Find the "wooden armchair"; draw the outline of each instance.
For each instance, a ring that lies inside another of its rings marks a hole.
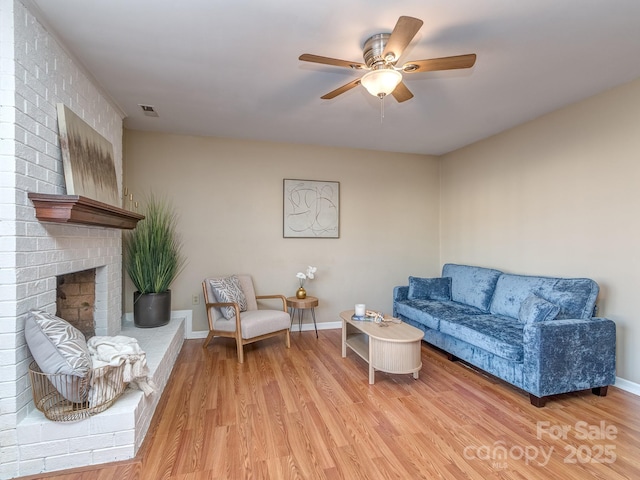
[[[237,347],[238,362],[243,364],[244,360],[243,346],[276,335],[285,334],[286,348],[290,348],[290,331],[291,319],[287,309],[286,297],[282,295],[256,295],[252,280],[250,275],[241,274],[225,277],[207,277],[202,283],[209,326],[209,333],[202,348],[206,348],[214,337],[222,337],[235,338]],[[281,299],[283,308],[273,310],[258,308],[258,301],[264,299]],[[239,285],[241,294],[236,291]]]

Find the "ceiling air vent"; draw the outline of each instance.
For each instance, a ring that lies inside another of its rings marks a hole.
[[[155,117],[159,117],[158,113],[156,111],[154,106],[148,105],[139,104],[145,116]]]

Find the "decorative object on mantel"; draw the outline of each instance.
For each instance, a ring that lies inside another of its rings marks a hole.
[[[67,194],[87,197],[114,206],[120,206],[120,202],[112,144],[97,132],[77,115],[62,103],[58,103],[57,107],[60,141]]]
[[[339,182],[289,179],[284,179],[283,188],[283,238],[339,238],[339,196],[340,186]]]
[[[134,197],[133,193],[129,192],[128,188],[125,185],[123,188],[123,208],[127,208],[128,203],[128,210],[137,212],[139,207],[139,201],[133,201]]]
[[[296,298],[301,299],[306,298],[306,291],[304,287],[305,282],[308,278],[309,280],[314,279],[315,273],[318,267],[308,266],[306,272],[307,273],[299,272],[295,275],[299,280],[299,287],[296,293]]]
[[[43,194],[30,192],[27,197],[33,202],[36,212],[36,218],[41,221],[46,222],[93,225],[97,226],[124,229],[133,229],[140,220],[144,219],[144,216],[133,212],[81,196],[75,195],[65,195]]]
[[[165,201],[150,195],[147,202],[145,219],[139,222],[135,229],[124,236],[125,246],[125,268],[137,290],[134,294],[134,324],[141,328],[158,327],[169,323],[171,314],[171,296],[170,285],[183,269],[185,264],[185,257],[181,254],[182,243],[177,232],[177,217],[172,207]]]

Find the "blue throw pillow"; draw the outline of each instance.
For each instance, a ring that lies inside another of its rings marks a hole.
[[[449,277],[425,278],[415,277],[409,276],[409,282],[408,299],[436,300],[443,301],[451,301],[451,285],[452,279]]]
[[[519,320],[525,324],[545,321],[555,319],[560,311],[560,307],[536,295],[531,294],[521,304],[519,311]]]

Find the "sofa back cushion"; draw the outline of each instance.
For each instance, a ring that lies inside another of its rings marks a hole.
[[[502,272],[492,269],[472,266],[452,264],[444,264],[442,274],[443,277],[451,277],[452,281],[451,286],[451,300],[460,303],[473,306],[485,312],[488,311],[496,284]]]
[[[533,294],[561,307],[556,319],[586,319],[591,318],[599,289],[598,285],[592,280],[584,278],[576,278],[572,279],[504,274],[498,280],[490,307],[490,312],[497,315],[504,315],[518,320],[521,306],[524,300]]]

